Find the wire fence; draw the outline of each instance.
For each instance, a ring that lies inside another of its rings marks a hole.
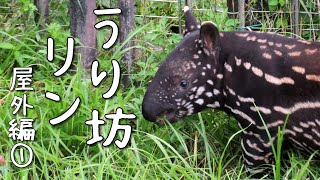
[[[179,27],[179,32],[182,32],[184,21],[182,11],[183,7],[188,4],[198,19],[209,21],[219,21],[219,16],[225,16],[224,20],[228,26],[232,26],[232,28],[222,28],[228,30],[232,29],[257,31],[274,32],[294,37],[312,40],[320,40],[320,0],[271,0],[267,1],[263,0],[210,0],[140,0],[136,2],[137,6],[136,17],[142,17],[147,21],[156,18],[166,18],[171,19],[173,24]]]

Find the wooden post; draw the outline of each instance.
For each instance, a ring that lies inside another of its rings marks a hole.
[[[90,0],[70,0],[70,7],[71,31],[72,36],[80,39],[81,47],[77,47],[75,50],[76,54],[80,53],[81,57],[81,65],[86,69],[90,69],[92,63],[96,57],[96,30],[94,26],[96,23],[96,16],[93,12],[96,8],[96,1]]]
[[[228,17],[231,18],[235,19],[236,18],[234,12],[238,12],[238,0],[227,0],[227,3],[228,13],[232,13],[233,14],[228,14]]]
[[[41,29],[42,31],[45,27],[45,24],[48,24],[49,8],[49,4],[48,0],[34,0],[34,3],[37,8],[37,10],[34,17],[37,24],[39,24],[40,35],[42,34]]]
[[[120,43],[124,43],[124,42],[128,37],[129,33],[134,29],[134,1],[132,0],[120,0],[120,8],[122,12],[120,16],[120,27],[121,25],[120,32]],[[132,60],[134,59],[134,50],[132,49],[130,50],[125,52],[122,58],[122,60],[126,63],[128,71],[127,70],[128,75],[123,75],[123,83],[126,88],[129,84],[130,80],[129,75],[131,71]],[[134,46],[134,44],[132,40],[131,40],[127,42],[127,44],[122,48],[126,49]]]
[[[292,3],[292,7],[293,17],[292,15],[293,21],[292,19],[293,25],[293,32],[296,36],[294,37],[296,38],[300,37],[298,36],[299,34],[299,0],[293,0]]]
[[[245,0],[239,0],[238,7],[238,16],[240,23],[240,28],[244,28],[245,26]]]

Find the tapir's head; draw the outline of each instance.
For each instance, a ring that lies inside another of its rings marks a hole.
[[[204,23],[200,26],[190,11],[188,7],[185,7],[186,23],[186,27],[183,39],[169,55],[159,68],[154,78],[148,88],[143,101],[142,110],[144,118],[150,121],[156,121],[161,116],[165,116],[170,122],[174,122],[182,117],[193,114],[202,110],[207,107],[219,106],[219,103],[215,100],[215,96],[220,93],[214,87],[214,81],[217,69],[219,56],[219,31],[213,23],[209,22]]]

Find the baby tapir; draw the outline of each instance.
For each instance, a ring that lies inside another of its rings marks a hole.
[[[212,22],[205,22],[200,26],[190,11],[188,7],[185,7],[186,27],[183,39],[169,55],[162,64],[148,88],[143,101],[142,110],[145,119],[155,122],[163,115],[172,123],[186,116],[199,112],[208,107],[221,109],[235,117],[243,131],[241,138],[241,143],[245,165],[249,170],[260,165],[273,163],[274,158],[270,142],[277,141],[278,127],[283,127],[288,114],[289,116],[284,133],[284,144],[291,145],[310,154],[320,150],[320,43],[294,39],[270,33],[262,33],[243,31],[220,32]],[[270,133],[272,141],[268,138],[265,126]],[[266,126],[262,125],[264,120]],[[273,143],[276,149],[276,143]]]

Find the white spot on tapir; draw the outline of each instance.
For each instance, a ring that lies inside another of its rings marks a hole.
[[[317,49],[305,49],[305,51],[307,55],[311,55],[317,52],[319,50]]]
[[[190,90],[193,92],[195,92],[197,89],[197,87],[194,87]]]
[[[281,46],[282,48],[282,44],[280,43],[276,43],[276,45],[275,43],[276,47],[280,48]]]
[[[213,91],[214,95],[219,95],[220,93],[221,92],[217,89],[214,89]]]
[[[256,67],[252,66],[251,70],[252,70],[254,74],[260,77],[264,76],[263,75],[263,71],[260,69]]]
[[[217,74],[217,78],[220,79],[224,78],[223,77],[223,75],[221,74]]]
[[[249,36],[249,38],[248,36],[246,40],[249,41],[254,41],[258,38],[255,36]]]
[[[227,71],[232,72],[232,68],[229,64],[225,63],[224,66],[225,67]]]
[[[301,51],[296,51],[288,53],[288,55],[292,57],[296,57],[301,55]]]
[[[320,82],[320,75],[308,74],[306,75],[306,79],[312,81],[316,81]]]
[[[190,63],[191,67],[195,69],[196,68],[196,64],[195,63],[191,61]]]
[[[214,104],[207,104],[207,107],[215,108],[220,107],[220,103],[217,101],[215,101]]]
[[[194,95],[190,95],[189,98],[190,100],[194,99]]]
[[[241,59],[240,59],[235,56],[236,65],[239,66],[241,65]]]
[[[263,53],[263,57],[267,59],[272,59],[272,55],[268,53]]]
[[[286,48],[290,50],[296,47],[296,45],[295,44],[291,45],[285,44],[287,45],[284,45]]]
[[[211,85],[213,85],[214,84],[212,80],[207,80],[207,83]]]
[[[202,72],[201,75],[204,76],[205,76],[205,72]]]
[[[204,104],[204,100],[203,99],[199,99],[194,102],[200,105],[203,105]]]
[[[190,28],[192,31],[194,29],[194,25],[191,25]]]
[[[211,65],[209,64],[207,64],[207,68],[210,69],[211,69]]]
[[[193,56],[194,59],[198,59],[200,57],[196,54],[194,55]]]
[[[297,66],[293,66],[292,69],[296,72],[302,74],[306,73],[305,72],[305,68],[303,67]]]
[[[282,52],[277,50],[274,50],[274,53],[279,56],[282,56]]]
[[[257,42],[260,43],[266,43],[267,41],[267,39],[258,39]]]
[[[240,102],[236,101],[236,105],[239,106],[240,106]]]
[[[250,34],[248,33],[236,33],[236,36],[241,37],[246,37]]]
[[[199,49],[198,54],[201,54],[203,52],[200,50]]]
[[[213,95],[213,93],[209,92],[204,93],[207,95],[205,96],[212,97]]]
[[[268,42],[269,46],[273,46],[274,44],[274,42]]]
[[[261,47],[260,45],[260,49],[266,49],[268,47],[266,45],[262,45]]]
[[[205,90],[205,87],[203,86],[200,86],[197,90],[195,99],[196,98],[198,98],[198,96],[202,95]]]
[[[220,34],[219,32],[220,37],[224,37],[224,34],[220,32]]]
[[[248,70],[251,68],[251,64],[249,62],[245,62],[244,64],[243,62],[243,66]]]

